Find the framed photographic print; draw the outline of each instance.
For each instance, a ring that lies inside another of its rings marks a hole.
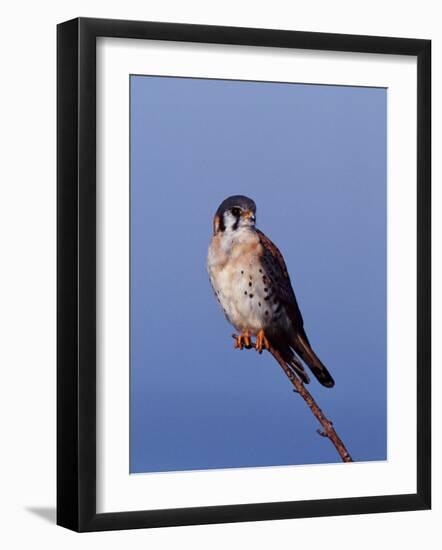
[[[428,509],[430,505],[430,135],[430,40],[80,18],[58,25],[58,485],[57,524],[74,530],[90,531]]]

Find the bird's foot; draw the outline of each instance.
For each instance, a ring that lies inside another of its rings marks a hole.
[[[240,335],[233,335],[233,336],[235,340],[234,348],[242,350],[245,346],[246,349],[250,349],[252,346],[252,344],[249,333],[247,331]]]
[[[266,337],[263,330],[262,329],[258,332],[256,341],[255,348],[260,354],[262,353],[263,349],[269,350],[270,346],[269,342]]]

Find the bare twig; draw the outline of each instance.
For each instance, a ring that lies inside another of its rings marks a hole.
[[[295,388],[295,392],[299,394],[304,400],[313,414],[322,426],[322,430],[318,428],[317,433],[323,437],[327,437],[335,447],[343,462],[352,462],[352,459],[344,444],[334,429],[333,424],[325,415],[319,407],[310,393],[299,378],[295,374],[286,363],[277,350],[276,351],[271,345],[268,350],[278,363]]]

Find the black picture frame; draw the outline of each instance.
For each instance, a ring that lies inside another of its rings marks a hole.
[[[431,234],[431,40],[333,34],[150,22],[79,18],[58,25],[57,32],[57,142],[57,224],[58,228],[57,257],[57,524],[79,532],[169,526],[402,511],[430,509],[431,503],[431,333]],[[417,493],[368,497],[218,506],[109,513],[96,513],[96,189],[96,37],[110,37],[222,44],[403,55],[417,58],[417,393]]]

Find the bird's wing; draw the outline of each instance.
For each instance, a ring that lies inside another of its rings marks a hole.
[[[259,229],[257,231],[263,250],[262,261],[271,283],[273,291],[276,297],[282,304],[285,308],[290,319],[295,329],[304,335],[303,320],[291,283],[287,268],[283,257],[281,253],[274,243],[263,233]]]
[[[327,387],[333,387],[334,381],[327,369],[314,352],[310,344],[304,329],[302,316],[293,290],[287,268],[285,262],[281,253],[274,243],[260,231],[257,231],[263,250],[262,261],[271,283],[273,291],[284,307],[292,323],[294,330],[293,338],[289,342],[290,347],[284,346],[285,342],[280,339],[277,346],[286,354],[287,361],[294,366],[298,375],[306,382],[308,382],[308,377],[293,365],[293,359],[290,360],[290,348],[293,348],[295,351],[310,368],[320,383]]]

